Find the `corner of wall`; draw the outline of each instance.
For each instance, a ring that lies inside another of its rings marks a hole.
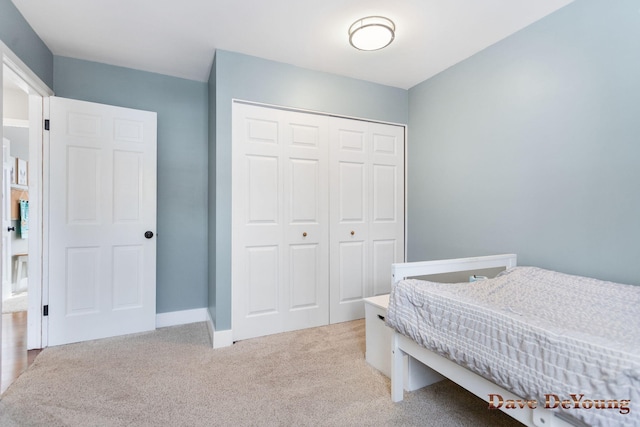
[[[53,88],[53,55],[51,51],[33,29],[11,1],[0,1],[0,38],[12,52],[24,62],[28,68],[42,80],[49,88]]]
[[[207,309],[207,325],[212,345],[214,349],[227,347],[233,345],[233,339],[232,330],[215,331],[215,326],[211,315],[211,311]]]

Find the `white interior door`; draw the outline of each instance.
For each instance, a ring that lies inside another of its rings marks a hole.
[[[232,257],[232,315],[234,340],[243,339],[291,330],[328,324],[328,240],[327,139],[328,135],[326,117],[236,103],[233,108]]]
[[[334,323],[364,318],[364,298],[390,292],[391,274],[391,263],[404,261],[404,127],[338,118],[331,118],[330,123],[331,158],[330,249],[331,280],[330,303],[330,322]]]
[[[156,233],[156,113],[110,106],[55,97],[50,97],[49,223],[49,289],[48,316],[49,346],[151,330],[155,329],[156,287],[156,237],[145,233]]]

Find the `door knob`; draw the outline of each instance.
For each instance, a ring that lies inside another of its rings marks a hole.
[[[145,238],[150,239],[153,237],[154,233],[150,231],[146,231],[144,234]]]
[[[8,232],[15,231],[15,226],[11,226],[7,228],[7,230]]]
[[[353,237],[355,235],[355,231],[352,230],[350,233]]]
[[[307,235],[307,232],[303,232],[302,235],[304,237],[308,236]]]

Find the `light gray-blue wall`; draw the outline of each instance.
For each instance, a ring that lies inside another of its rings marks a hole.
[[[0,0],[0,38],[8,48],[22,60],[49,88],[53,88],[53,56],[51,52],[26,21],[15,6],[10,0]]]
[[[408,91],[325,73],[300,68],[237,53],[218,50],[209,85],[214,84],[216,93],[215,110],[210,113],[210,119],[215,121],[215,139],[210,142],[215,145],[215,177],[209,180],[215,183],[215,187],[210,187],[210,197],[216,197],[215,210],[209,212],[209,227],[215,227],[215,266],[209,266],[215,272],[209,283],[210,303],[210,312],[217,330],[227,330],[231,328],[231,188],[231,121],[232,99],[239,99],[376,120],[398,123],[406,123],[408,119]]]
[[[579,0],[544,19],[409,90],[408,237],[408,258],[418,260],[513,252],[518,254],[520,263],[633,284],[640,284],[640,95],[640,3],[636,0]]]
[[[208,196],[207,189],[208,163],[208,94],[207,83],[188,80],[92,62],[55,56],[54,61],[54,90],[57,96],[112,105],[157,112],[158,148],[157,173],[157,216],[157,313],[206,307],[207,303]]]

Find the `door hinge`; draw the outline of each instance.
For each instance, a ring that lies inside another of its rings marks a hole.
[[[44,130],[45,130],[49,131],[50,129],[50,121],[49,119],[45,119],[44,122]]]
[[[48,316],[48,312],[49,310],[48,305],[44,305],[43,308],[43,316]]]

